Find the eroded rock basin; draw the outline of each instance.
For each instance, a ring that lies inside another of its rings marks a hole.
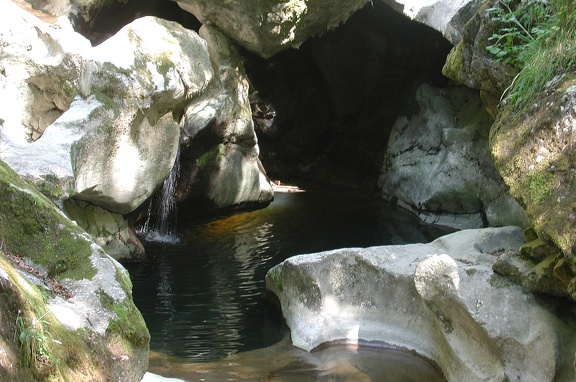
[[[384,347],[380,344],[365,344],[359,347],[352,345],[333,345],[320,350],[309,352],[293,347],[288,336],[280,342],[267,348],[241,353],[219,361],[207,363],[192,363],[182,358],[172,357],[159,353],[151,353],[149,371],[155,375],[147,374],[143,382],[163,381],[159,375],[190,381],[205,381],[209,382],[234,381],[275,381],[280,382],[311,381],[392,381],[415,382],[419,381],[436,382],[445,381],[441,372],[426,360],[416,355]]]
[[[524,237],[519,227],[506,227],[462,231],[445,236],[427,244],[342,249],[292,257],[270,270],[266,278],[268,289],[278,296],[295,346],[308,351],[331,341],[379,341],[414,351],[437,364],[449,381],[574,381],[574,354],[575,344],[574,305],[566,300],[528,293],[492,271],[492,265],[503,252],[517,250]]]

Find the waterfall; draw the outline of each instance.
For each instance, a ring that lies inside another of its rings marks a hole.
[[[159,192],[152,199],[149,205],[147,218],[143,226],[139,229],[139,233],[147,239],[155,241],[168,242],[174,242],[178,241],[176,233],[177,210],[175,194],[180,170],[180,150],[178,149],[174,165],[168,177],[164,182]]]

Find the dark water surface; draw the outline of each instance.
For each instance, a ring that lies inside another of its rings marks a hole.
[[[134,300],[144,317],[151,334],[151,349],[167,356],[174,356],[193,362],[207,362],[220,360],[237,353],[265,347],[279,342],[285,334],[279,314],[265,298],[264,278],[267,270],[290,256],[338,248],[428,242],[448,232],[438,227],[422,224],[412,215],[387,203],[350,193],[316,189],[300,193],[276,193],[274,202],[265,209],[238,213],[222,217],[180,223],[177,230],[178,242],[166,243],[149,241],[145,243],[148,258],[145,263],[128,266],[134,285]]]

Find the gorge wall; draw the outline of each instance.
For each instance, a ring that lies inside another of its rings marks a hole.
[[[349,0],[334,8],[329,0],[264,2],[250,1],[215,2],[192,0],[170,3],[60,0],[55,2],[4,0],[0,26],[0,91],[5,104],[0,115],[0,158],[66,213],[65,226],[72,219],[93,237],[101,258],[117,267],[108,256],[127,261],[144,259],[144,252],[133,229],[179,157],[181,161],[176,197],[185,218],[247,207],[264,207],[274,198],[269,176],[302,176],[355,188],[368,195],[378,195],[409,210],[424,220],[462,228],[511,225],[527,228],[526,240],[531,242],[520,251],[500,254],[493,268],[531,290],[576,299],[576,276],[573,181],[574,79],[568,75],[546,84],[545,99],[536,101],[521,120],[510,120],[499,112],[498,101],[517,71],[493,60],[485,48],[493,26],[487,12],[497,1],[450,1],[410,2]],[[147,338],[140,338],[137,351],[146,351]],[[28,184],[16,187],[20,194],[28,194]],[[8,180],[6,188],[11,189],[20,181]],[[63,275],[61,282],[75,284]]]

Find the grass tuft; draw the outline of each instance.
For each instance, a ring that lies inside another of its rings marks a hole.
[[[576,4],[571,0],[549,0],[551,1],[527,2],[534,4],[542,4],[539,21],[531,39],[521,41],[520,48],[513,51],[516,55],[514,59],[515,65],[520,69],[518,74],[504,96],[502,112],[516,116],[521,114],[530,106],[530,102],[538,98],[543,89],[566,73],[576,71]]]

